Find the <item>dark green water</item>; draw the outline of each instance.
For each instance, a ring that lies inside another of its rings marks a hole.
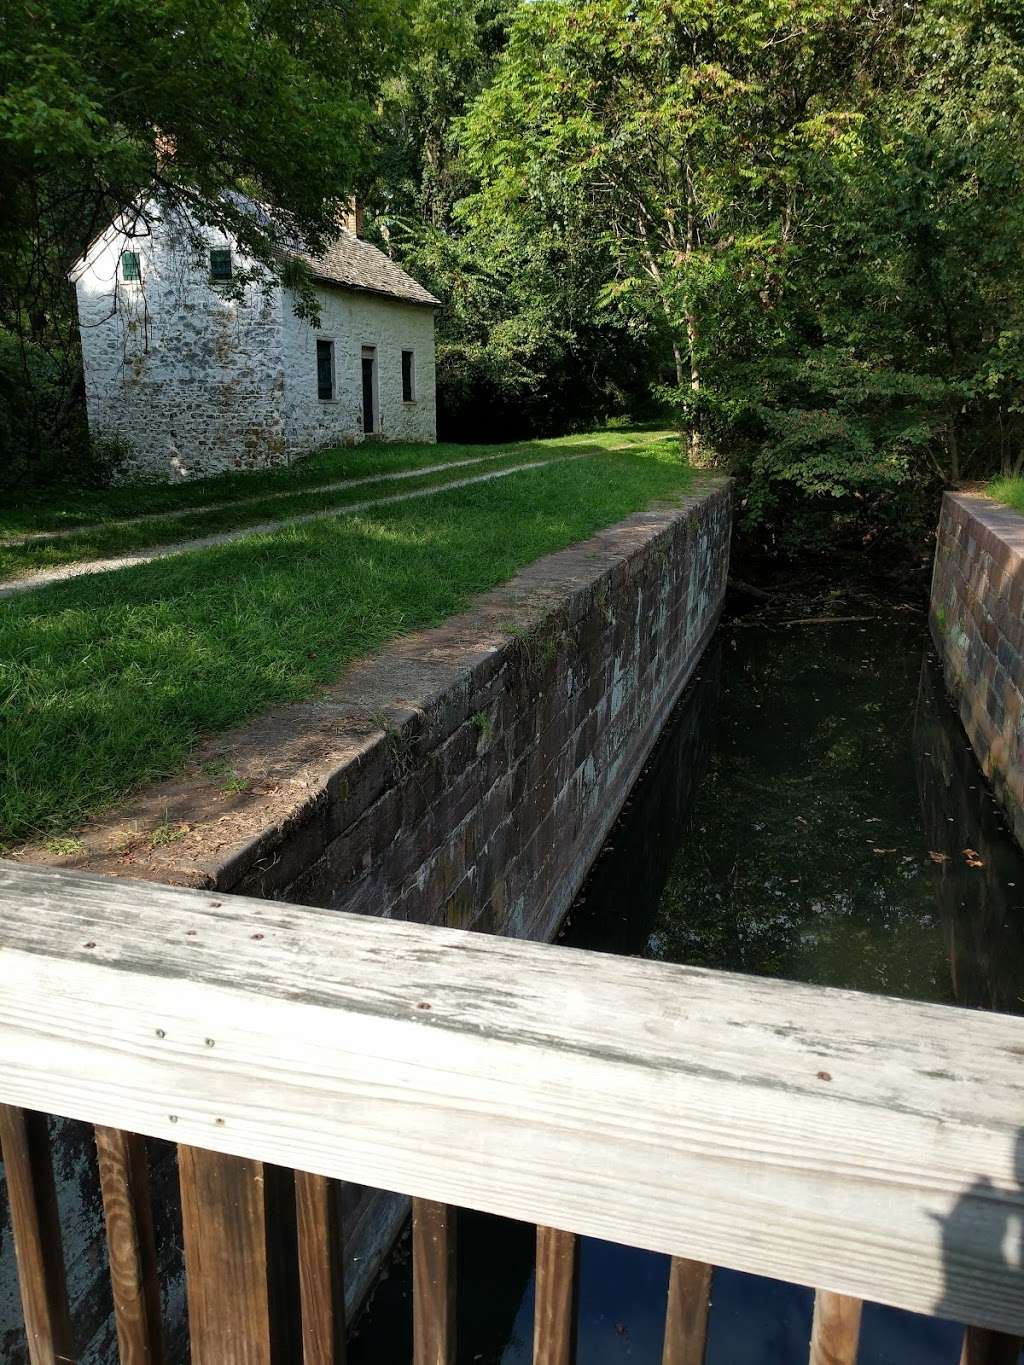
[[[784,612],[762,620],[747,616],[722,627],[570,915],[562,939],[576,946],[1011,1012],[1024,1012],[1024,857],[1008,836],[932,663],[922,612],[903,607],[836,624],[786,625]],[[460,1228],[460,1363],[527,1365],[531,1348],[533,1229],[499,1220],[464,1214]],[[578,1365],[656,1365],[660,1360],[668,1266],[664,1257],[586,1240],[581,1249]],[[719,1270],[713,1293],[707,1365],[804,1365],[813,1303],[810,1290]],[[953,1325],[871,1305],[865,1311],[859,1365],[955,1365],[963,1332]],[[379,1290],[353,1344],[353,1365],[410,1360],[408,1268],[399,1263]],[[829,608],[831,615],[864,615],[863,603]],[[963,850],[975,849],[982,867],[969,866]]]

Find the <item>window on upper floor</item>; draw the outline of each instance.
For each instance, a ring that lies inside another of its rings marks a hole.
[[[316,343],[317,378],[318,398],[322,400],[332,400],[335,395],[334,366],[334,341],[318,339]]]
[[[415,402],[415,359],[413,350],[402,350],[402,396],[404,402]]]
[[[122,280],[132,282],[141,281],[141,264],[139,252],[134,251],[123,251],[120,258],[120,268]]]
[[[210,270],[210,279],[215,282],[229,282],[232,278],[232,255],[230,247],[212,247],[209,252]]]

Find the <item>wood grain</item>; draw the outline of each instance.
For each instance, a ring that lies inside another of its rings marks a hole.
[[[442,1204],[417,1198],[413,1200],[412,1211],[413,1285],[413,1365],[456,1365],[456,1211]]]
[[[704,1365],[713,1267],[705,1262],[697,1262],[676,1257],[672,1259],[670,1268],[662,1365]]]
[[[572,1365],[575,1355],[575,1308],[577,1253],[578,1241],[573,1233],[540,1226],[537,1227],[533,1359],[534,1365]]]
[[[1024,1270],[1002,1254],[1005,1229],[1024,1207],[1017,1157],[1024,1112],[1024,1020],[327,911],[18,865],[0,865],[0,1100],[236,1155],[768,1276],[1020,1335],[1024,1332]]]
[[[151,1208],[145,1139],[138,1135],[100,1126],[95,1131],[99,1177],[103,1202],[117,1333],[121,1365],[162,1365],[163,1354],[161,1328],[159,1278]]]
[[[0,1142],[27,1341],[31,1365],[54,1365],[75,1360],[69,1320],[63,1256],[46,1116],[0,1103]]]
[[[294,1235],[294,1186],[280,1170],[263,1163],[181,1145],[178,1152],[192,1365],[292,1365],[301,1358],[298,1325],[297,1253]],[[285,1213],[289,1194],[292,1202],[291,1227]],[[294,1265],[294,1283],[287,1272]]]
[[[856,1365],[863,1305],[859,1299],[819,1290],[815,1297],[809,1360],[809,1365]]]
[[[303,1353],[303,1365],[344,1365],[346,1357],[346,1334],[343,1238],[340,1191],[336,1182],[322,1176],[296,1171],[295,1183]]]
[[[1018,1365],[1024,1343],[1021,1338],[974,1327],[966,1329],[960,1365]]]

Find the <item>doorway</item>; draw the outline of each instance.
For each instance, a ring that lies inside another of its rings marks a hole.
[[[377,394],[376,351],[371,347],[364,347],[362,351],[362,400],[363,432],[365,436],[375,433],[377,429]]]

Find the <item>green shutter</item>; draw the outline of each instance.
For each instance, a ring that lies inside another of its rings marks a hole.
[[[140,258],[139,253],[132,251],[126,251],[121,254],[120,262],[121,266],[121,276],[124,281],[137,281],[141,280]]]
[[[318,398],[322,400],[330,400],[334,398],[334,365],[333,342],[324,340],[317,340],[316,351],[318,391]]]
[[[221,282],[232,280],[232,256],[230,248],[224,247],[210,248],[210,276],[212,280]]]

